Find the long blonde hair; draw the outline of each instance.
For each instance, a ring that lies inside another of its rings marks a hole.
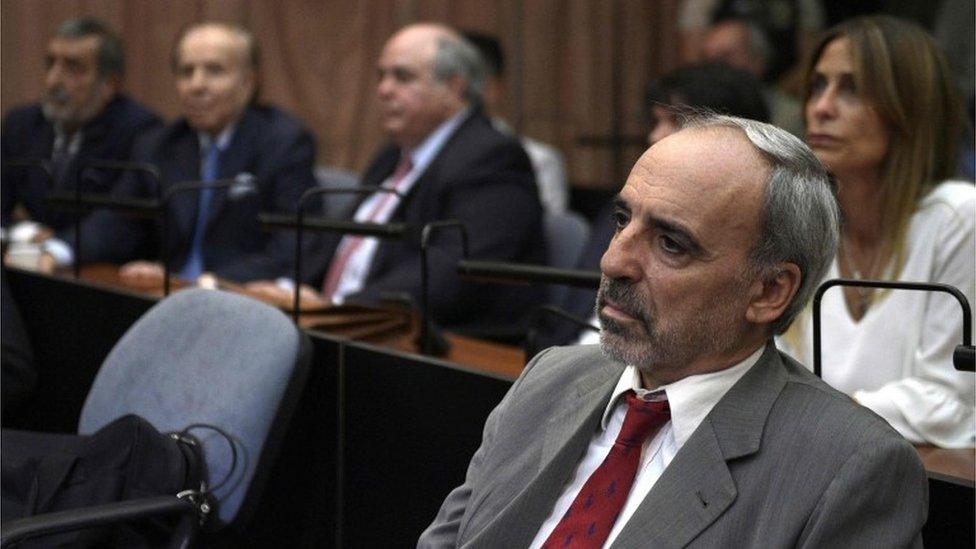
[[[816,42],[806,67],[807,102],[812,91],[814,69],[824,49],[836,39],[846,38],[849,42],[854,68],[854,78],[857,89],[881,117],[889,131],[889,145],[882,167],[882,249],[881,265],[888,266],[877,276],[890,280],[897,279],[906,261],[906,235],[910,221],[920,202],[935,186],[955,173],[958,143],[964,124],[962,104],[948,65],[942,53],[929,35],[917,25],[889,16],[868,16],[848,20],[825,31]],[[808,330],[809,314],[802,314],[785,335],[786,343],[801,350],[801,334]],[[880,291],[875,299],[883,298]]]
[[[889,16],[869,16],[852,19],[827,30],[817,41],[807,66],[807,101],[810,94],[815,65],[826,46],[838,38],[846,38],[850,44],[856,86],[867,102],[873,106],[888,128],[890,140],[882,169],[883,195],[882,202],[882,250],[888,251],[881,264],[889,266],[884,278],[896,279],[905,262],[905,240],[909,222],[919,203],[935,186],[955,173],[958,143],[963,127],[962,104],[948,65],[942,53],[929,35],[917,25]]]

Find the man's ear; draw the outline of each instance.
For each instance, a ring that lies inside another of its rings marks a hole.
[[[458,100],[463,102],[466,101],[465,96],[465,89],[467,85],[466,79],[459,75],[454,75],[447,80],[445,84],[454,96],[458,98]]]
[[[109,98],[113,97],[121,91],[122,83],[122,79],[120,75],[116,74],[111,74],[104,77],[106,91]]]
[[[784,262],[779,264],[774,268],[772,276],[765,276],[753,284],[752,298],[746,311],[746,319],[755,324],[770,324],[780,317],[790,304],[802,281],[802,277],[799,267],[792,263]]]

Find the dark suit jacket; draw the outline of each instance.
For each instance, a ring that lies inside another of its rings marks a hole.
[[[614,542],[613,547],[921,547],[920,533],[927,516],[927,479],[916,450],[879,417],[821,381],[770,343],[759,360],[723,397],[683,445]],[[486,422],[483,441],[470,463],[465,483],[449,494],[432,525],[422,534],[418,547],[528,547],[587,448],[624,366],[604,358],[597,346],[550,348],[531,362]]]
[[[85,125],[79,151],[68,166],[62,179],[52,183],[58,189],[71,189],[75,187],[80,166],[89,159],[112,160],[128,160],[135,140],[141,134],[161,124],[156,115],[124,95],[118,95],[108,103],[103,112]],[[2,224],[7,227],[13,207],[20,202],[33,219],[57,230],[65,228],[73,219],[73,214],[49,210],[42,202],[52,184],[41,171],[35,168],[13,167],[4,166],[2,176]],[[50,160],[55,138],[54,126],[44,117],[40,104],[12,109],[4,119],[2,129],[2,154],[4,162],[13,158]],[[86,171],[83,189],[90,192],[108,192],[119,176],[118,172],[104,172]]]
[[[412,228],[411,234],[403,241],[381,240],[369,272],[364,290],[352,299],[375,301],[391,294],[408,293],[419,303],[421,290],[419,233],[426,224],[436,220],[457,219],[463,222],[468,233],[470,257],[476,259],[538,263],[545,263],[545,246],[541,224],[542,211],[530,161],[518,141],[495,130],[488,118],[475,109],[460,125],[425,171],[420,176],[394,214],[392,221],[404,222]],[[494,335],[501,326],[511,328],[525,312],[541,299],[541,291],[532,287],[477,284],[459,280],[455,263],[461,255],[457,231],[441,231],[433,240],[430,256],[430,304],[435,320],[441,325],[479,335]],[[362,178],[362,185],[379,185],[394,171],[401,153],[396,146],[388,145],[378,153]],[[309,281],[320,287],[330,259],[319,262]],[[325,243],[325,257],[331,257],[341,238],[336,236]]]
[[[260,212],[293,213],[302,193],[314,185],[313,165],[315,150],[314,139],[298,120],[275,108],[255,106],[247,109],[239,120],[228,149],[221,153],[219,178],[228,180],[244,174],[252,175],[256,192],[244,194],[215,189],[209,209],[203,246],[204,269],[229,279],[241,281],[273,278],[291,273],[295,235],[287,231],[266,232],[261,229],[257,217]],[[159,259],[160,223],[141,222],[102,210],[93,215],[84,226],[82,260],[121,262],[139,258]],[[161,172],[164,190],[176,183],[200,179],[200,147],[198,134],[181,119],[159,131],[148,135],[135,146],[134,158],[155,164]],[[197,217],[198,195],[194,191],[175,194],[170,204],[166,247],[174,272],[179,270],[187,258]],[[133,176],[122,179],[115,193],[131,197],[156,197],[155,185],[144,177]]]

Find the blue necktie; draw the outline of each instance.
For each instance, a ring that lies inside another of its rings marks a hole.
[[[190,281],[194,280],[204,271],[203,256],[203,239],[208,216],[208,211],[213,192],[211,188],[200,189],[198,201],[198,213],[190,249],[186,262],[180,272],[180,278]],[[218,178],[219,168],[219,158],[220,150],[216,143],[211,143],[207,149],[201,170],[202,182],[212,182]]]

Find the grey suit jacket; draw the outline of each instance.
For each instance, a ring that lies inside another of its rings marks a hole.
[[[756,365],[729,390],[683,446],[617,538],[613,547],[890,547],[921,546],[921,529],[926,519],[928,503],[926,474],[915,450],[882,419],[825,384],[770,344]],[[528,546],[586,449],[624,366],[604,358],[596,346],[551,348],[533,360],[486,422],[482,444],[471,460],[465,483],[449,494],[436,518],[420,538],[418,547],[458,547],[513,548]]]

